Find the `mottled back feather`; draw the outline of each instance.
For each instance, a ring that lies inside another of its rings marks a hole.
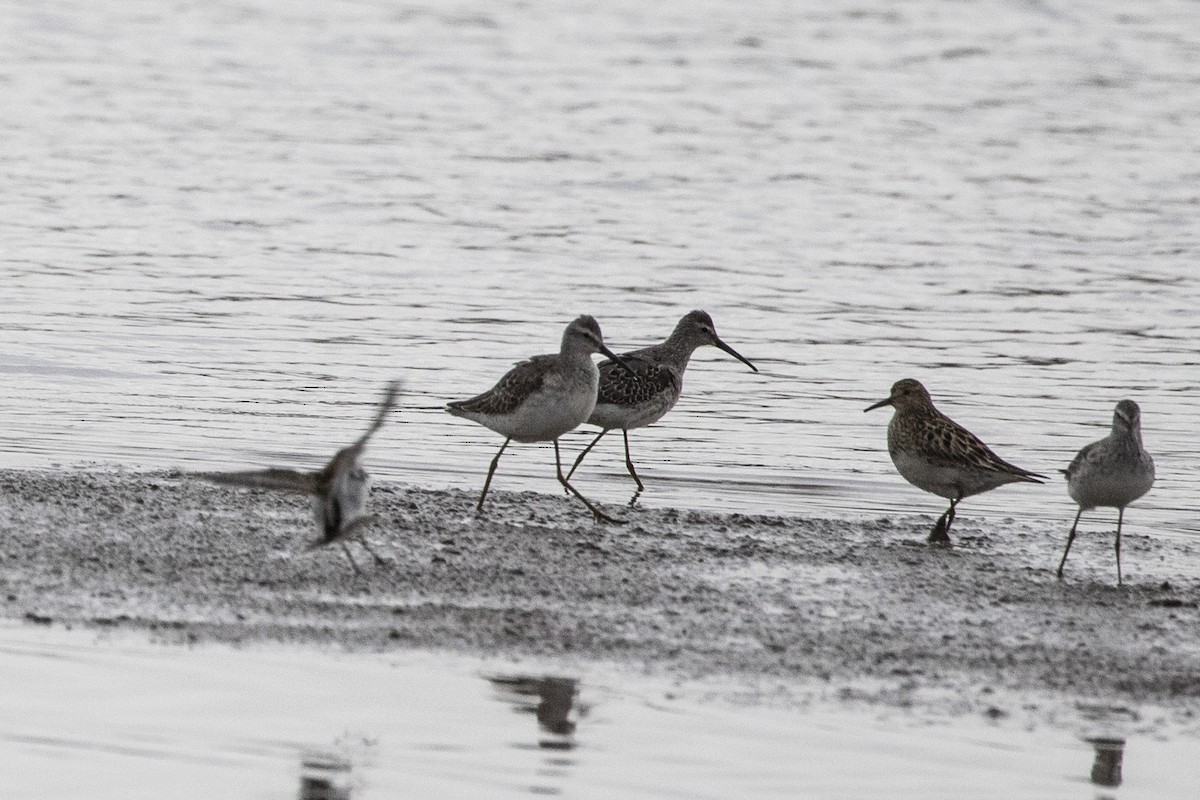
[[[620,406],[633,406],[644,403],[665,392],[677,392],[681,389],[677,371],[666,365],[640,356],[635,352],[620,356],[635,374],[636,378],[612,360],[606,360],[599,365],[600,376],[599,380],[598,403]]]
[[[447,407],[450,413],[460,415],[464,412],[491,415],[503,415],[512,413],[529,397],[541,388],[547,373],[553,369],[558,359],[558,355],[539,355],[518,363],[498,381],[496,385],[487,391],[470,399],[448,403]]]
[[[939,466],[959,467],[966,463],[981,470],[1011,474],[1030,482],[1042,482],[1044,477],[1011,464],[998,456],[975,435],[936,409],[930,408],[931,413],[911,420],[900,429],[911,434],[911,442],[907,436],[889,449],[919,450],[930,463]]]

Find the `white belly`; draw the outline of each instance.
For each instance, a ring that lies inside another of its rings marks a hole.
[[[961,492],[961,472],[958,468],[942,465],[935,465],[923,458],[901,451],[892,454],[893,462],[899,472],[908,482],[925,491],[947,499],[957,499],[961,496],[967,496]]]
[[[500,434],[519,442],[532,442],[552,440],[577,427],[588,419],[596,405],[598,382],[598,372],[593,365],[590,382],[575,380],[568,383],[556,376],[548,376],[540,390],[531,395],[511,414],[479,420],[485,425]]]
[[[1119,474],[1106,476],[1086,475],[1083,481],[1078,474],[1068,484],[1068,493],[1082,508],[1107,507],[1123,508],[1148,492],[1153,483],[1153,473],[1137,476]]]

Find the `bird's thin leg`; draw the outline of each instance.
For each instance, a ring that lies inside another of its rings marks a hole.
[[[1077,513],[1076,517],[1070,530],[1067,542],[1057,570],[1057,577],[1061,579],[1063,576],[1064,565],[1073,541],[1076,536],[1076,529],[1083,510],[1081,506]]]
[[[370,514],[357,517],[343,526],[338,535],[343,542],[353,540],[360,542],[371,554],[379,565],[385,565],[386,561],[379,556],[370,545],[366,538],[366,528],[380,521],[378,515]],[[318,546],[326,543],[321,541]]]
[[[497,467],[500,458],[511,440],[511,438],[507,438],[492,461],[489,469],[481,495],[477,504],[477,513],[482,512],[484,501],[488,493],[493,475]]]
[[[371,554],[377,564],[382,566],[386,566],[387,562],[375,551],[366,538],[365,534],[357,537],[357,541]]]
[[[950,540],[947,531],[947,519],[949,511],[947,510],[937,520],[928,538],[928,542],[938,544],[948,544]]]
[[[939,518],[936,523],[928,538],[929,543],[942,544],[950,545],[950,539],[948,535],[951,524],[955,517],[955,510],[958,500],[956,499],[951,499],[949,508]]]
[[[379,519],[378,515],[372,514],[357,517],[342,526],[338,534],[341,538],[353,538],[364,535],[361,529],[377,523]]]
[[[1118,577],[1118,586],[1122,586],[1122,577],[1120,553],[1121,537],[1121,531],[1123,519],[1123,507],[1119,509],[1118,524],[1115,543],[1115,549]]]
[[[629,446],[628,433],[627,429],[622,429],[624,440],[626,460],[626,465],[629,472],[637,484],[638,492],[644,491],[644,486],[636,472],[631,458]]]
[[[582,452],[578,455],[566,476],[568,481],[584,458],[608,431],[608,429],[603,429]]]
[[[556,468],[557,478],[562,485],[572,494],[580,500],[593,514],[596,520],[610,523],[619,524],[621,521],[615,519],[605,514],[589,501],[568,482],[561,469],[560,453],[557,439],[553,440],[556,459]]]
[[[344,539],[340,543],[345,554],[352,566],[356,574],[361,577],[366,578],[365,574],[357,564],[350,551]]]

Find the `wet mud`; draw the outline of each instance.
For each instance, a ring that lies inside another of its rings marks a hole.
[[[1200,543],[1185,537],[1125,536],[1126,586],[1117,588],[1110,530],[1094,526],[1075,543],[1064,581],[1054,575],[1066,528],[959,515],[950,549],[928,546],[929,515],[861,521],[610,507],[626,524],[598,525],[574,499],[549,494],[493,492],[483,515],[474,514],[474,493],[377,484],[371,505],[380,520],[367,532],[382,566],[355,542],[348,545],[366,576],[359,576],[337,546],[304,552],[315,533],[306,496],[212,485],[185,473],[2,471],[0,475],[0,608],[5,616],[33,624],[140,629],[169,642],[284,641],[371,651],[416,648],[570,663],[597,661],[684,678],[714,677],[801,699],[813,692],[846,700],[1001,716],[1037,708],[1043,718],[1095,708],[1192,727],[1200,720]]]

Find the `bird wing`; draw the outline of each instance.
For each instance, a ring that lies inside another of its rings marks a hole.
[[[1064,472],[1066,479],[1069,481],[1075,473],[1089,458],[1092,451],[1102,440],[1088,444],[1080,449],[1078,453]]]
[[[512,413],[527,398],[541,388],[548,370],[555,362],[556,356],[545,355],[532,358],[518,363],[489,390],[473,398],[449,403],[448,408],[452,413],[463,412],[497,415]]]
[[[675,370],[655,360],[640,356],[637,352],[621,355],[622,359],[634,374],[624,369],[614,361],[606,360],[599,365],[600,375],[598,397],[599,403],[621,406],[631,406],[643,403],[666,391],[678,390],[679,376]]]
[[[289,469],[272,468],[263,470],[209,473],[198,473],[199,477],[216,483],[251,488],[312,493],[317,490],[317,477],[320,473],[304,472]]]
[[[363,443],[359,442],[341,449],[337,452],[323,468],[314,475],[313,482],[316,492],[323,495],[329,494],[332,490],[334,481],[340,471],[352,468],[363,450]]]
[[[365,446],[370,437],[382,427],[388,414],[396,404],[402,385],[400,381],[392,381],[387,384],[384,395],[380,402],[374,419],[368,428],[352,447],[360,448]]]
[[[1011,474],[1032,482],[1041,482],[1045,477],[1016,466],[1004,460],[997,455],[975,435],[949,418],[941,414],[941,419],[936,421],[932,418],[923,421],[917,434],[922,440],[926,455],[933,461],[953,465],[959,465],[966,462],[981,470]]]

